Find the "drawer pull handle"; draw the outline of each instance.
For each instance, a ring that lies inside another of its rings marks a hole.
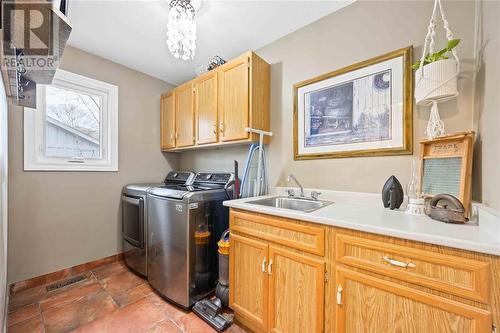
[[[337,300],[336,300],[338,305],[342,305],[342,295],[343,289],[341,285],[339,283],[337,290]]]
[[[266,270],[266,258],[265,256],[262,262],[262,272],[264,272],[265,274]]]
[[[383,257],[383,260],[388,263],[392,265],[404,268],[415,268],[416,266],[416,265],[410,262],[408,263],[403,262],[392,259],[388,257]]]
[[[268,266],[268,274],[271,275],[272,275],[272,260],[270,260]]]

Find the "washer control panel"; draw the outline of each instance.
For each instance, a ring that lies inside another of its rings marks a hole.
[[[195,179],[194,178],[194,183],[208,183],[224,185],[228,183],[233,180],[234,177],[232,173],[217,173],[203,172],[199,172],[201,173],[197,173]]]

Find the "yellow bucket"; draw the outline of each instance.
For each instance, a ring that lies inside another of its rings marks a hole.
[[[230,254],[229,253],[229,251],[230,243],[228,238],[226,238],[227,234],[229,234],[229,230],[225,231],[227,232],[224,232],[221,238],[217,244],[218,244],[218,253],[226,255]]]

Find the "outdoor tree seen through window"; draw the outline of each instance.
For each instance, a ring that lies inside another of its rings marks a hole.
[[[101,151],[101,117],[102,101],[100,97],[94,95],[62,88],[52,85],[46,86],[45,143],[45,156],[50,157],[56,157],[82,159],[100,159],[102,154]]]

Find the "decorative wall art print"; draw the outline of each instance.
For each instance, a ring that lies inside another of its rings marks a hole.
[[[413,83],[411,66],[412,58],[412,48],[411,46],[302,82],[294,85],[294,160],[370,156],[399,155],[412,154],[412,125]]]

